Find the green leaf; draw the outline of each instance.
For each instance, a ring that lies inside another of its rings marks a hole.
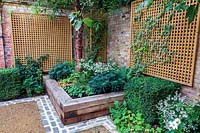
[[[75,30],[78,31],[81,27],[83,22],[81,21],[77,21],[77,23],[75,25]]]
[[[72,13],[68,15],[68,17],[70,20],[70,22],[74,21],[75,17],[76,16]]]
[[[152,6],[153,2],[153,0],[148,0],[145,6],[147,6],[147,10],[148,9]]]
[[[175,8],[176,11],[179,12],[187,10],[189,7],[188,5],[185,5],[185,3],[179,3],[181,4],[177,4],[177,6]]]
[[[84,24],[88,27],[92,27],[93,20],[89,18],[84,18],[83,20]]]
[[[165,10],[166,12],[171,10],[173,6],[174,2],[172,1],[171,1],[165,6]]]
[[[197,15],[198,9],[199,8],[198,5],[191,5],[187,10],[186,17],[188,18],[188,22],[189,24],[192,23],[196,15]]]
[[[139,12],[143,7],[147,7],[147,9],[149,9],[153,3],[153,0],[146,0],[140,4],[135,11],[135,12]]]
[[[140,11],[144,6],[144,2],[142,2],[136,9],[135,11],[136,13]]]

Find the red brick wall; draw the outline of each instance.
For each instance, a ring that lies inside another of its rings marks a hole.
[[[6,67],[12,67],[12,66],[14,63],[13,47],[12,40],[12,31],[11,26],[12,28],[11,23],[11,13],[13,9],[14,9],[16,8],[11,9],[13,8],[6,5],[5,6],[4,4],[2,13],[3,21],[2,27],[3,29],[3,39],[4,45],[5,61]]]
[[[2,12],[0,10],[0,68],[5,68],[5,62],[4,57],[4,53],[3,40],[2,28],[2,24],[1,21],[3,21],[1,17],[2,16]]]
[[[200,31],[199,33],[199,37],[198,46],[196,60],[195,72],[194,77],[194,81],[193,88],[185,86],[183,86],[183,93],[187,94],[187,95],[191,97],[195,96],[193,97],[198,97],[200,101]]]
[[[129,64],[129,56],[130,38],[130,7],[123,7],[116,13],[110,16],[108,20],[108,29],[107,54],[108,59],[116,61],[120,66],[128,66]]]

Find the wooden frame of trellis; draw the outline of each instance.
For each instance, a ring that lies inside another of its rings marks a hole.
[[[26,13],[15,13],[11,15],[12,25],[12,29],[14,54],[15,58],[20,58],[23,64],[24,63],[25,65],[25,57],[28,56],[32,57],[35,59],[42,55],[48,54],[49,58],[44,61],[43,65],[43,69],[44,71],[48,71],[58,62],[55,60],[66,61],[72,61],[72,28],[70,22],[68,18],[63,16],[56,17],[56,18],[51,20],[47,15],[33,15]]]
[[[172,24],[173,22],[174,26],[168,42],[168,47],[170,50],[174,50],[175,52],[174,56],[172,57],[172,61],[164,64],[155,64],[151,66],[150,65],[144,73],[145,74],[165,79],[169,80],[185,85],[191,86],[193,85],[193,81],[195,69],[196,56],[198,43],[198,37],[200,29],[200,10],[199,8],[198,14],[193,22],[189,26],[188,21],[185,17],[186,12],[183,12],[175,13],[175,17],[173,17]],[[134,22],[134,16],[138,14],[134,12],[137,7],[142,1],[143,0],[138,0],[131,3],[131,43],[133,42],[133,38],[135,27],[136,29]],[[160,11],[157,7],[157,4],[162,1],[159,0],[155,2],[154,1],[154,5],[152,5],[151,9],[144,13],[144,17],[143,19],[147,18],[149,15],[154,16]],[[132,64],[132,60],[133,54],[131,48],[130,51],[130,65],[134,65]],[[193,0],[191,1],[187,1],[187,4],[198,4]],[[165,23],[167,19],[166,18],[162,18],[162,23]]]

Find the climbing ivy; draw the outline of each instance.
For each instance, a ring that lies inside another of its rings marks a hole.
[[[154,17],[154,18],[150,16],[145,20],[141,17],[144,15],[145,11],[148,11],[151,7],[155,1],[153,0],[146,0],[140,4],[135,11],[138,15],[134,17],[134,23],[141,28],[136,29],[132,32],[136,33],[133,35],[132,46],[131,48],[133,53],[133,68],[137,74],[138,75],[146,70],[147,67],[151,65],[157,64],[161,64],[166,63],[171,61],[171,57],[172,57],[174,53],[175,52],[169,49],[167,44],[169,40],[169,37],[173,28],[172,19],[175,13],[176,12],[187,11],[186,16],[190,24],[194,19],[196,15],[195,13],[197,13],[199,4],[195,5],[190,5],[192,6],[187,5],[185,0],[164,0],[159,4],[157,8],[159,8],[164,7],[158,15]],[[166,13],[169,13],[167,22],[169,23],[162,24],[161,20],[164,16],[165,18]],[[145,10],[141,10],[145,7],[146,7]],[[156,38],[155,37],[155,33],[157,33]],[[190,14],[193,13],[192,15]]]
[[[198,12],[198,9],[200,4],[200,0],[196,0],[194,1],[198,3],[195,5],[188,5],[186,2],[186,0],[162,0],[162,1],[159,6],[164,6],[166,12],[172,10],[173,8],[173,10],[178,12],[185,11],[186,11],[186,17],[188,20],[189,24],[193,22],[194,19]],[[144,8],[145,7],[147,7],[147,9],[151,8],[151,7],[156,0],[143,0],[145,1],[141,3],[136,10],[136,12],[137,12]]]

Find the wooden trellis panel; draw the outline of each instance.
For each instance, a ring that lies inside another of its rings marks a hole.
[[[34,16],[30,14],[12,14],[12,30],[13,36],[14,52],[15,58],[20,58],[23,64],[24,62],[25,64],[25,57],[29,56],[34,58],[35,59],[42,55],[49,54],[49,58],[43,62],[43,69],[44,71],[48,71],[51,67],[55,65],[57,60],[62,61],[67,61],[65,60],[71,61],[72,59],[72,34],[71,25],[67,17],[57,17],[56,19],[50,20],[47,15],[40,15]]]
[[[169,50],[174,52],[171,62],[170,62],[163,64],[157,64],[149,66],[146,71],[145,74],[169,80],[186,85],[191,86],[193,85],[194,67],[195,69],[196,54],[198,43],[199,24],[200,22],[200,9],[193,23],[189,25],[187,20],[185,16],[187,12],[183,12],[175,13],[175,15],[172,19],[172,23],[174,26],[170,36],[169,37],[168,46]],[[134,22],[134,18],[137,14],[135,11],[138,6],[142,1],[141,0],[132,2],[131,9],[132,10],[131,17],[131,42],[133,42],[133,38],[135,33],[140,28],[136,23],[138,22]],[[161,12],[162,8],[158,8],[158,4],[162,1],[159,0],[155,2],[154,3],[154,4],[150,9],[149,11],[145,12],[141,19],[142,20],[144,21],[149,16],[155,17],[156,16]],[[162,19],[161,25],[167,23],[168,18],[169,14],[165,13],[164,17]],[[186,4],[192,5],[196,5],[197,3],[193,0],[188,0]],[[154,38],[158,38],[158,32],[154,31],[153,36]],[[132,52],[130,60],[134,57]],[[146,56],[147,60],[151,58],[152,57],[147,57]]]

